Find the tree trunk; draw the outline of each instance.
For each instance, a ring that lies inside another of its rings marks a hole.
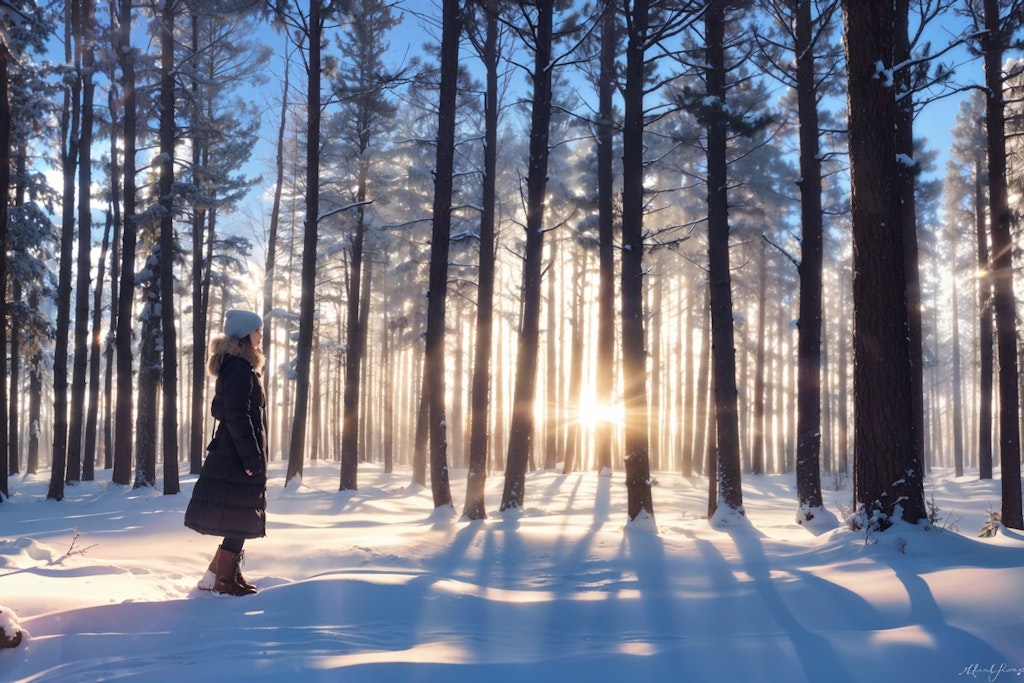
[[[44,364],[44,357],[41,345],[37,345],[36,349],[29,360],[28,368],[29,382],[29,407],[28,424],[30,425],[28,449],[26,460],[26,474],[37,474],[39,465],[40,438],[40,426],[42,407]],[[28,304],[34,310],[39,310],[40,302],[40,294],[37,288],[29,293]]]
[[[92,333],[90,346],[89,391],[87,418],[85,431],[83,481],[94,481],[94,474],[100,402],[100,376],[102,351],[100,330],[102,323],[102,307],[106,260],[109,250],[113,220],[111,214],[107,212],[106,221],[99,259],[96,282],[93,295]]]
[[[691,462],[696,473],[706,472],[706,464],[705,452],[709,449],[714,449],[715,445],[709,445],[711,438],[711,431],[707,426],[714,421],[713,412],[709,404],[711,373],[710,369],[711,361],[710,289],[705,287],[701,309],[701,343],[699,349],[696,390],[696,419],[695,426],[696,434],[691,453]]]
[[[598,87],[598,113],[596,145],[598,206],[599,260],[598,334],[596,364],[596,396],[599,405],[606,408],[611,405],[615,363],[615,342],[614,183],[613,169],[614,141],[614,114],[613,97],[616,85],[617,12],[613,10],[616,3],[608,3],[601,21],[600,72]],[[606,420],[600,420],[595,435],[595,464],[598,471],[611,468],[612,424]]]
[[[158,250],[154,249],[147,260],[148,280],[143,283],[144,302],[141,313],[135,435],[135,476],[133,488],[156,487],[156,460],[159,386],[162,364],[158,343],[162,337],[160,313],[158,309],[160,290],[160,270],[166,265]]]
[[[68,414],[68,354],[72,284],[72,262],[75,227],[75,172],[78,158],[81,80],[76,76],[70,85],[65,87],[63,111],[61,118],[61,161],[63,177],[62,218],[58,281],[56,298],[57,314],[53,373],[54,408],[53,441],[50,484],[47,495],[48,499],[62,500],[64,496],[65,473],[71,481],[79,481],[79,466],[69,461]],[[80,4],[74,1],[71,5],[70,25],[65,48],[66,63],[71,64],[74,39],[80,40]],[[80,458],[80,444],[74,447],[73,455]]]
[[[21,337],[24,332],[18,316],[11,315],[10,320],[10,348],[9,372],[5,373],[8,386],[0,382],[0,388],[7,403],[6,441],[0,441],[0,446],[5,444],[8,452],[6,470],[0,462],[0,501],[9,494],[7,488],[8,477],[20,473],[19,404],[20,389]],[[21,303],[23,295],[21,283],[14,278],[11,283],[11,301]],[[0,267],[0,291],[6,291],[6,280],[7,266],[6,261]],[[6,300],[0,307],[0,320],[4,319]],[[0,351],[5,351],[1,341]],[[4,457],[0,447],[0,458]],[[1,92],[0,97],[7,97]],[[4,105],[0,105],[1,113]],[[0,164],[4,160],[0,156]],[[0,51],[5,49],[0,45]],[[5,58],[0,54],[0,60]],[[6,67],[0,66],[0,71]],[[7,240],[5,235],[1,240]]]
[[[11,162],[10,156],[12,139],[10,95],[9,91],[11,54],[4,38],[0,38],[0,189],[4,194],[4,201],[0,202],[0,256],[0,292],[6,293],[8,270],[7,260],[8,246],[8,198],[10,194],[11,174],[10,176]],[[8,431],[7,390],[8,372],[2,372],[4,378],[0,378],[0,502],[9,497],[8,469],[9,449]],[[7,354],[6,334],[0,334],[0,365],[6,362]],[[0,298],[0,320],[7,320],[6,294]]]
[[[978,395],[978,453],[979,479],[984,480],[993,478],[993,408],[992,404],[993,394],[994,363],[993,350],[994,341],[992,295],[992,265],[989,260],[987,219],[985,195],[986,191],[983,182],[985,172],[984,161],[977,157],[975,164],[975,226],[977,238],[977,259],[979,275],[977,279],[979,323],[978,332],[979,372]]]
[[[720,114],[708,122],[708,244],[715,407],[716,421],[719,506],[729,507],[736,513],[743,514],[738,423],[738,393],[736,381],[736,356],[734,338],[729,246],[727,143],[727,128],[725,119]],[[707,68],[705,72],[708,96],[725,105],[726,81],[724,46],[725,36],[725,15],[723,2],[715,2],[708,5],[705,16]]]
[[[121,136],[116,132],[119,125],[115,124],[111,128],[109,169],[111,218],[113,223],[113,229],[110,278],[110,309],[108,333],[104,343],[105,369],[104,376],[103,441],[104,469],[113,469],[113,429],[114,407],[113,374],[115,359],[115,334],[120,304],[118,299],[121,277],[121,252],[122,226],[120,182],[121,166],[118,161],[118,154]],[[112,121],[123,123],[117,116],[121,106],[120,94],[115,86],[108,91],[108,110]]]
[[[850,470],[849,459],[849,440],[848,425],[849,421],[848,402],[849,371],[848,364],[848,340],[846,324],[842,324],[838,336],[840,340],[837,374],[839,380],[837,413],[838,411],[838,430],[837,439],[838,445],[837,470],[844,474],[848,474]],[[839,303],[839,310],[847,311],[845,287],[840,284]]]
[[[994,278],[994,304],[999,365],[998,374],[999,402],[999,447],[1002,501],[1001,521],[1004,526],[1015,529],[1024,529],[1024,512],[1022,508],[1020,448],[1019,395],[1017,360],[1016,303],[1013,287],[1013,237],[1011,233],[1011,213],[1008,200],[1005,120],[1002,69],[1006,36],[1002,34],[998,0],[984,0],[985,30],[981,38],[984,54],[987,101],[986,113],[989,191],[993,258],[992,267]]]
[[[922,299],[916,215],[915,192],[914,140],[913,133],[914,109],[912,74],[910,67],[895,70],[895,88],[902,94],[897,100],[895,114],[896,153],[901,161],[897,165],[897,186],[899,194],[900,225],[903,234],[904,264],[906,270],[907,312],[911,360],[913,426],[919,456],[926,472],[928,467],[925,407],[923,359],[923,336]],[[893,64],[908,64],[912,59],[909,29],[910,0],[895,0],[894,53]]]
[[[766,371],[765,356],[767,310],[767,276],[766,241],[761,239],[760,250],[758,294],[758,305],[757,336],[755,358],[754,408],[753,413],[752,473],[756,475],[765,474],[765,375]]]
[[[586,417],[581,414],[580,404],[582,389],[584,352],[583,290],[585,286],[587,251],[579,250],[574,259],[573,295],[572,312],[570,317],[571,331],[571,352],[568,397],[568,405],[572,407],[573,418],[568,421],[565,437],[563,470],[563,474],[571,473],[575,469],[581,447],[581,418]]]
[[[854,267],[855,439],[855,499],[869,528],[886,529],[898,518],[914,524],[925,517],[922,468],[913,426],[911,353],[908,332],[903,235],[900,225],[895,143],[896,103],[892,86],[878,68],[892,68],[894,32],[893,2],[863,3],[856,0],[843,0],[846,34],[850,143]]]
[[[486,518],[484,488],[487,476],[491,385],[491,362],[493,338],[493,315],[495,268],[495,240],[498,110],[498,20],[494,6],[487,6],[485,36],[481,57],[486,70],[484,151],[482,185],[482,206],[480,230],[475,354],[472,379],[469,458],[464,516],[472,520]]]
[[[957,279],[958,275],[955,254],[952,259],[951,275],[952,289],[952,329],[951,344],[952,348],[953,412],[953,448],[955,476],[960,477],[964,475],[963,410],[963,391],[961,373],[961,366],[959,320],[959,305],[957,287]]]
[[[137,121],[135,79],[135,65],[136,53],[131,44],[132,4],[130,0],[120,0],[118,22],[119,27],[118,56],[122,74],[124,107],[123,138],[123,219],[121,261],[116,334],[117,359],[116,372],[116,401],[114,425],[114,457],[112,477],[113,483],[125,485],[130,484],[133,441],[132,413],[135,387],[133,373],[133,330],[136,322],[132,314],[135,291],[135,268],[137,229],[135,218],[136,204],[136,131]]]
[[[798,413],[796,463],[797,494],[799,509],[796,517],[800,523],[812,520],[816,510],[823,507],[820,477],[821,430],[821,358],[823,241],[821,187],[821,160],[819,151],[818,100],[817,75],[815,71],[814,41],[810,0],[797,3],[796,17],[797,93],[799,114],[801,221],[801,242],[798,355],[797,409]]]
[[[521,508],[524,502],[525,479],[535,428],[533,416],[535,404],[543,250],[544,210],[548,172],[552,85],[551,60],[554,0],[539,0],[536,4],[532,105],[526,204],[526,236],[523,263],[522,301],[522,319],[518,342],[516,370],[503,495],[500,509]]]
[[[272,313],[274,305],[274,280],[276,272],[277,246],[284,181],[284,157],[285,135],[288,117],[288,101],[290,94],[290,53],[286,48],[285,53],[284,77],[276,147],[274,196],[271,210],[267,241],[263,289],[263,316],[264,324],[263,351],[267,364],[271,363],[273,335],[273,318]],[[271,399],[270,404],[275,405]]]
[[[557,241],[551,239],[549,251],[551,265],[546,273],[548,287],[546,301],[547,322],[546,327],[546,361],[545,366],[546,374],[544,410],[544,439],[543,469],[550,470],[555,468],[557,458],[559,429],[561,412],[564,404],[559,395],[561,385],[560,378],[560,359],[558,351],[563,345],[557,341],[559,332],[556,311],[561,309],[561,305],[556,302],[557,293],[556,288],[558,264]]]
[[[647,83],[645,68],[645,51],[648,27],[649,1],[639,0],[633,4],[628,18],[623,130],[623,157],[621,291],[622,348],[625,421],[625,459],[628,519],[632,521],[643,515],[653,517],[654,512],[651,488],[648,419],[646,351],[644,323],[643,284],[644,138],[644,93]]]
[[[359,455],[358,433],[360,400],[360,371],[363,355],[364,326],[365,322],[361,317],[363,261],[366,230],[364,201],[366,200],[369,170],[366,152],[369,142],[368,137],[360,141],[360,150],[356,183],[357,202],[355,224],[349,251],[349,260],[346,311],[346,344],[341,445],[340,490],[358,490],[357,476]]]
[[[160,302],[162,337],[161,349],[162,361],[162,446],[164,483],[163,490],[164,495],[177,494],[180,490],[178,471],[178,432],[177,425],[178,405],[176,309],[174,305],[174,272],[173,261],[176,248],[174,225],[175,74],[174,49],[175,0],[166,0],[162,12],[161,40],[160,133],[161,158],[159,184],[161,210],[160,231]]]
[[[314,334],[317,242],[318,236],[321,94],[321,39],[323,28],[321,0],[314,0],[309,4],[308,41],[306,124],[307,139],[306,150],[306,184],[305,211],[301,265],[301,291],[299,321],[295,366],[296,373],[294,414],[287,465],[286,484],[303,473],[309,405],[310,375]]]
[[[86,386],[88,368],[89,306],[92,240],[91,201],[92,167],[93,107],[95,87],[92,76],[95,61],[93,47],[94,6],[92,0],[80,0],[79,38],[76,48],[82,99],[80,117],[78,215],[78,245],[75,296],[74,352],[69,426],[67,482],[81,480],[83,462],[94,459],[95,453],[83,452]],[[91,463],[85,466],[91,470]]]
[[[445,415],[445,323],[454,167],[459,41],[462,28],[462,9],[458,0],[443,0],[442,12],[441,73],[438,120],[438,132],[432,217],[432,231],[427,322],[425,341],[424,390],[427,400],[427,421],[431,474],[431,487],[435,509],[452,504],[447,459],[447,427]]]
[[[206,410],[205,395],[206,379],[207,333],[209,325],[208,306],[209,288],[204,286],[204,276],[211,269],[211,261],[204,259],[204,239],[209,212],[205,207],[197,206],[193,208],[191,254],[192,258],[191,281],[192,309],[192,335],[193,361],[191,371],[191,392],[189,440],[189,474],[199,474],[206,454],[204,432]],[[203,165],[205,146],[198,138],[192,145],[192,166],[196,173]],[[198,17],[192,16],[192,54],[200,53]],[[200,120],[200,99],[193,96],[193,120]],[[193,91],[197,90],[198,84],[195,80],[192,84]]]

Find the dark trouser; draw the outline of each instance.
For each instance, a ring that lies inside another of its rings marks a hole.
[[[224,537],[220,547],[229,552],[236,553],[241,553],[245,539],[233,537]]]

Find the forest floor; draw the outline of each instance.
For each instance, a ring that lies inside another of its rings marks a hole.
[[[271,466],[267,537],[247,543],[245,573],[261,592],[242,599],[215,595],[196,588],[218,542],[185,529],[181,519],[196,477],[183,474],[181,495],[113,485],[104,471],[98,481],[68,486],[63,502],[46,500],[49,472],[10,478],[11,498],[0,504],[0,627],[24,631],[20,646],[0,651],[0,681],[342,681],[537,681],[906,682],[1020,679],[1024,672],[1024,533],[1002,529],[994,538],[977,538],[990,510],[999,508],[999,483],[937,470],[926,481],[926,494],[939,519],[932,527],[901,524],[879,535],[851,530],[838,519],[851,507],[848,487],[826,488],[826,512],[808,527],[795,523],[794,478],[790,475],[744,477],[745,517],[707,520],[706,479],[658,472],[654,519],[627,524],[623,474],[534,472],[528,476],[525,508],[498,514],[502,476],[488,479],[488,520],[470,522],[460,517],[466,472],[451,472],[456,509],[434,510],[429,489],[411,484],[408,470],[386,475],[375,465],[360,465],[358,491],[338,492],[339,466],[321,462],[307,465],[303,480],[284,487],[284,464]]]

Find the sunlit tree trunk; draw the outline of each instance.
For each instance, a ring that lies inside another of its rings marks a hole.
[[[384,319],[384,324],[381,331],[381,344],[380,368],[382,375],[382,390],[381,403],[383,415],[383,426],[382,443],[384,472],[388,474],[392,473],[394,468],[394,457],[396,440],[395,435],[396,428],[395,411],[398,405],[395,398],[396,388],[395,378],[397,371],[394,360],[395,355],[394,350],[393,333],[387,307],[383,311]]]
[[[615,62],[618,39],[617,11],[612,10],[616,3],[610,3],[601,19],[600,72],[598,87],[598,112],[596,141],[599,249],[598,337],[595,364],[597,402],[604,407],[611,403],[615,364],[614,251],[614,216],[613,157],[614,115],[613,98],[618,71]],[[595,466],[599,471],[611,467],[612,424],[603,420],[598,423],[595,435]]]
[[[209,326],[209,289],[211,261],[204,258],[204,243],[212,243],[212,235],[206,236],[207,217],[209,213],[204,206],[195,206],[192,211],[192,230],[191,251],[192,261],[191,276],[193,361],[191,371],[191,393],[189,441],[189,469],[191,474],[199,474],[206,453],[204,441],[204,429],[206,410],[205,400],[207,340],[207,333]],[[195,139],[192,143],[192,164],[195,174],[202,166],[203,144]],[[198,17],[193,16],[191,20],[192,28],[192,40],[191,51],[193,55],[199,55]],[[199,121],[200,98],[194,96],[199,83],[193,81],[192,115],[193,121]]]
[[[727,121],[720,114],[708,121],[707,140],[708,246],[715,407],[717,436],[718,504],[726,506],[743,515],[738,424],[738,393],[736,381],[736,355],[734,339],[732,290],[730,269],[729,240],[727,146]],[[721,1],[709,4],[704,16],[706,35],[706,70],[707,94],[724,108],[726,92],[725,46],[725,6]]]
[[[557,293],[556,289],[558,266],[558,249],[556,240],[551,240],[549,250],[551,266],[546,273],[548,287],[546,301],[547,316],[546,335],[546,381],[544,409],[544,441],[543,468],[547,470],[555,469],[561,408],[564,404],[559,395],[560,355],[558,351],[562,346],[558,341],[559,328],[555,310],[561,310],[561,304],[556,301]]]
[[[116,335],[116,403],[114,421],[114,453],[112,479],[115,484],[129,485],[131,477],[132,453],[134,443],[132,419],[134,398],[133,355],[133,330],[136,322],[132,314],[135,291],[135,267],[137,238],[136,213],[136,133],[137,123],[135,75],[136,52],[131,43],[132,4],[131,0],[120,0],[118,19],[118,59],[121,67],[124,108],[123,129],[123,220],[120,275]]]
[[[633,520],[642,515],[654,516],[650,468],[646,351],[643,298],[644,284],[642,263],[644,248],[643,222],[644,200],[644,92],[647,85],[645,58],[649,17],[649,1],[639,0],[628,10],[625,87],[623,98],[623,156],[621,287],[621,317],[622,363],[625,421],[625,459],[628,519]]]
[[[764,457],[765,435],[765,356],[767,309],[767,275],[766,242],[762,239],[760,246],[758,293],[758,310],[756,339],[755,366],[753,421],[752,465],[751,470],[753,474],[759,475],[765,472]]]
[[[482,519],[486,517],[484,490],[487,476],[491,390],[491,362],[493,338],[493,315],[495,268],[495,240],[498,108],[498,19],[494,4],[489,2],[485,12],[484,38],[480,50],[486,73],[486,84],[484,110],[484,148],[480,229],[475,352],[471,392],[469,461],[464,515],[469,519]]]
[[[3,192],[3,199],[0,203],[0,281],[0,293],[6,293],[8,274],[7,256],[8,250],[8,210],[11,180],[11,148],[12,139],[10,91],[9,93],[11,56],[5,37],[0,37],[0,192]],[[0,502],[9,497],[8,467],[10,442],[7,404],[8,396],[8,373],[4,371],[0,383]],[[6,362],[7,354],[6,334],[0,334],[0,367]],[[0,299],[0,321],[7,319],[7,298],[5,294]]]
[[[275,296],[275,279],[277,272],[278,244],[278,236],[281,219],[281,208],[285,177],[284,156],[285,140],[288,118],[288,103],[290,95],[290,73],[291,67],[290,52],[286,46],[283,73],[283,81],[277,135],[275,157],[275,177],[273,198],[267,236],[263,289],[263,312],[264,332],[262,341],[264,357],[268,368],[273,369],[274,317],[270,314],[274,310]],[[277,397],[274,389],[278,386],[276,382],[268,382],[268,406],[275,406]]]
[[[695,473],[699,474],[706,471],[705,451],[716,448],[711,441],[711,433],[707,426],[714,420],[709,400],[710,393],[711,339],[710,310],[710,290],[706,285],[703,289],[702,304],[699,309],[701,324],[701,343],[699,348],[696,390],[696,408],[695,425],[696,437],[693,442],[690,458]]]
[[[178,390],[177,367],[178,348],[174,299],[174,278],[173,256],[176,252],[177,242],[174,231],[175,180],[174,169],[175,147],[175,70],[174,47],[175,0],[165,0],[161,13],[162,22],[161,30],[160,141],[161,156],[159,186],[161,211],[160,224],[160,274],[161,348],[162,364],[161,383],[163,406],[161,417],[162,435],[161,443],[163,460],[163,494],[177,494],[180,490],[178,471]]]
[[[646,309],[649,313],[645,317],[650,322],[650,353],[651,365],[649,415],[650,431],[649,454],[649,468],[656,471],[663,468],[665,460],[663,431],[664,427],[664,414],[662,403],[665,359],[663,355],[662,330],[664,319],[663,311],[669,310],[661,305],[664,300],[664,277],[657,277],[649,291],[650,302]]]
[[[306,155],[306,168],[305,209],[301,263],[301,289],[298,336],[296,345],[294,410],[286,476],[286,484],[297,476],[301,479],[306,453],[307,427],[316,306],[316,267],[318,232],[320,143],[321,133],[321,48],[323,25],[321,0],[313,0],[309,5],[307,45]]]
[[[19,398],[21,375],[21,337],[24,333],[23,326],[16,316],[10,316],[9,346],[10,352],[9,368],[5,376],[8,383],[7,388],[0,382],[0,388],[7,402],[6,441],[0,442],[0,458],[3,458],[3,447],[5,444],[8,453],[6,470],[0,462],[0,499],[10,494],[7,489],[9,476],[20,473],[20,450],[19,425],[20,421]],[[23,295],[21,283],[15,278],[10,282],[11,302],[21,302]],[[6,281],[7,265],[5,260],[0,269],[0,291],[6,291]],[[6,296],[0,308],[0,321],[6,314]],[[0,243],[7,240],[7,236],[0,236]],[[1,341],[0,350],[6,352]],[[5,109],[0,103],[0,114]],[[0,98],[8,96],[0,92]],[[0,421],[0,428],[4,428],[4,423]],[[0,65],[0,71],[7,67]],[[0,154],[0,164],[4,160]],[[0,220],[5,216],[0,212]],[[0,410],[4,404],[0,402]],[[5,49],[0,45],[0,51]]]
[[[93,108],[95,87],[92,76],[95,62],[93,48],[95,16],[93,0],[81,0],[79,12],[79,35],[76,47],[76,57],[81,85],[81,103],[78,172],[78,245],[75,294],[74,352],[69,422],[67,482],[82,480],[82,463],[94,459],[95,454],[83,450],[86,386],[88,367],[89,301],[90,288],[92,239],[91,200],[92,168]],[[89,463],[85,465],[90,471],[93,466]]]
[[[121,211],[121,165],[119,161],[119,152],[121,137],[117,130],[123,122],[121,118],[122,109],[120,99],[120,91],[116,86],[115,78],[110,78],[115,84],[108,92],[108,113],[113,123],[110,134],[109,161],[110,202],[113,231],[111,250],[109,331],[104,340],[104,353],[105,363],[103,399],[104,403],[102,420],[104,469],[112,469],[114,452],[113,443],[113,424],[115,399],[113,387],[116,341],[117,318],[120,306],[118,299],[120,285],[121,265],[122,216]],[[113,0],[111,0],[111,14],[115,13]]]
[[[810,521],[823,505],[820,478],[821,430],[821,383],[823,234],[821,188],[821,159],[819,148],[818,102],[819,96],[816,71],[811,1],[803,0],[797,3],[795,15],[796,31],[797,96],[799,115],[801,221],[800,297],[799,302],[797,407],[798,411],[796,463],[798,522]]]
[[[28,418],[29,428],[28,451],[26,457],[26,474],[37,474],[39,465],[39,456],[41,441],[41,431],[40,427],[42,406],[44,359],[42,346],[38,345],[29,360],[28,366],[29,382],[29,411]],[[39,291],[34,289],[29,295],[27,304],[35,310],[39,310],[40,300]]]
[[[984,161],[976,157],[974,178],[975,184],[975,220],[978,272],[977,284],[979,321],[978,330],[979,377],[978,388],[978,463],[980,480],[993,479],[993,410],[992,405],[994,369],[993,344],[994,340],[992,300],[992,265],[989,260],[987,217],[983,175]]]
[[[516,370],[503,495],[500,509],[519,508],[524,503],[525,479],[535,428],[533,415],[535,405],[543,249],[544,207],[547,185],[552,87],[551,61],[554,0],[539,0],[535,5],[533,86],[526,201],[526,228],[522,283],[522,318],[518,341]]]
[[[565,474],[571,473],[577,466],[581,437],[581,408],[580,403],[582,391],[584,354],[585,354],[584,341],[583,299],[587,254],[586,250],[578,250],[573,260],[574,268],[572,283],[572,300],[570,322],[570,363],[568,395],[567,399],[572,417],[567,421],[565,437],[563,470]]]
[[[432,228],[427,323],[425,339],[424,386],[427,408],[427,425],[431,472],[431,487],[435,509],[452,505],[447,456],[447,427],[445,415],[445,327],[454,165],[459,41],[462,29],[462,9],[458,0],[443,0],[439,105],[434,193],[432,212]]]
[[[918,453],[923,466],[927,467],[928,456],[924,445],[929,442],[926,436],[925,400],[923,360],[923,318],[915,194],[917,170],[913,164],[914,154],[913,124],[914,120],[914,106],[912,72],[910,68],[901,68],[894,71],[895,89],[901,95],[897,98],[895,116],[896,153],[901,161],[897,166],[897,185],[899,194],[900,225],[903,233],[904,265],[906,272],[906,281],[911,365],[913,424]],[[912,58],[909,31],[910,0],[895,0],[894,52],[893,64],[908,64]]]
[[[955,476],[959,477],[964,475],[963,413],[963,390],[961,374],[960,336],[959,327],[959,306],[957,286],[958,274],[955,255],[951,264],[952,299],[952,323],[951,343],[952,347],[953,413],[953,448]]]
[[[425,372],[421,362],[420,372],[419,397],[417,404],[415,430],[413,442],[413,449],[412,478],[413,482],[422,486],[426,485],[426,480],[429,440],[429,420],[428,386],[425,380]]]
[[[90,340],[89,389],[88,406],[86,420],[84,447],[83,479],[90,482],[94,479],[98,425],[100,410],[100,379],[102,350],[100,330],[102,323],[103,297],[106,261],[109,250],[113,221],[111,214],[107,212],[106,221],[97,268],[97,276],[93,294],[92,327],[93,332]]]
[[[1011,212],[1008,200],[1004,99],[1002,70],[1005,47],[1008,36],[1004,34],[999,0],[984,0],[984,32],[981,39],[984,56],[987,102],[986,113],[988,168],[988,191],[990,203],[994,285],[994,303],[998,356],[1000,474],[1002,498],[1001,521],[1005,527],[1017,529],[1024,528],[1024,514],[1022,510],[1020,448],[1019,398],[1016,317],[1016,299],[1013,287],[1013,237],[1011,233]]]
[[[158,343],[162,336],[161,326],[162,317],[159,311],[160,281],[160,270],[166,265],[156,247],[146,261],[147,278],[142,284],[144,299],[140,316],[141,324],[139,335],[139,367],[137,381],[135,440],[135,474],[133,488],[156,487],[156,462],[159,384],[161,376],[161,358]]]
[[[61,163],[63,178],[61,229],[58,280],[56,297],[57,313],[53,373],[54,411],[51,475],[47,499],[63,500],[65,475],[71,477],[70,481],[79,481],[79,466],[69,462],[68,411],[68,353],[70,329],[70,313],[72,290],[72,265],[75,225],[75,177],[79,141],[81,81],[76,75],[64,89],[64,102],[60,125],[61,143]],[[72,48],[81,40],[80,25],[80,3],[75,1],[70,4],[65,46],[65,60],[69,65],[73,63]],[[80,457],[80,445],[75,445],[74,456]]]
[[[846,474],[850,473],[849,452],[848,411],[849,377],[848,354],[848,346],[846,325],[842,323],[839,336],[840,341],[837,374],[839,379],[837,412],[839,416],[837,440],[838,444],[837,467],[839,472]],[[840,283],[839,304],[839,310],[845,311],[847,303],[846,290]]]
[[[694,424],[696,412],[695,401],[696,372],[694,365],[697,360],[693,333],[696,327],[695,305],[697,294],[692,284],[680,285],[679,297],[685,310],[680,319],[684,321],[683,343],[679,345],[679,364],[682,374],[682,378],[677,387],[682,426],[679,436],[679,445],[682,475],[687,478],[693,475],[693,450],[696,430]]]
[[[348,252],[349,258],[346,310],[346,343],[341,444],[340,490],[358,490],[359,439],[358,432],[360,401],[360,371],[363,357],[365,320],[360,314],[362,298],[370,293],[363,293],[362,286],[366,232],[365,208],[363,204],[366,200],[369,171],[367,152],[369,145],[369,130],[364,127],[364,137],[360,142],[360,150],[355,181],[356,189],[355,225]]]

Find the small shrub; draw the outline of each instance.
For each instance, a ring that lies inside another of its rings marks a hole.
[[[988,538],[996,536],[1001,526],[1001,512],[994,510],[990,506],[987,511],[988,518],[983,525],[979,534],[979,537]]]
[[[951,515],[946,515],[944,519],[940,514],[942,510],[935,502],[934,495],[932,495],[927,502],[928,512],[928,520],[931,526],[938,529],[943,530],[957,531],[957,526],[959,519],[951,519]]]

